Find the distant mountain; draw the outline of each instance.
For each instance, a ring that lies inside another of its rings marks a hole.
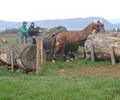
[[[113,24],[115,25],[117,26],[115,27],[120,29],[120,18],[115,18],[117,19],[109,19],[108,21]]]
[[[111,30],[116,28],[117,26],[113,24],[110,23],[110,22],[103,18],[97,17],[89,17],[85,18],[78,18],[64,19],[47,20],[45,20],[35,21],[36,25],[42,27],[50,28],[55,27],[60,25],[64,26],[69,30],[79,30],[83,29],[94,20],[100,20],[100,18],[103,22],[105,26],[106,31],[107,30]],[[0,20],[0,30],[3,30],[7,28],[18,28],[23,24],[20,22],[14,22],[4,21]],[[28,22],[28,26],[29,26],[31,22]]]
[[[114,19],[109,19],[108,21],[113,24],[117,24],[120,23],[120,18],[116,18]]]
[[[120,23],[114,25],[116,25],[116,28],[120,29]]]
[[[3,30],[7,29],[8,28],[19,28],[21,26],[21,22],[13,22],[0,20],[0,31]]]

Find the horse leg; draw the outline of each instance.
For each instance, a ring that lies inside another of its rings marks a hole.
[[[64,53],[63,56],[64,61],[68,62]]]
[[[52,60],[53,64],[54,63],[56,59],[56,55],[54,53]]]
[[[70,60],[74,60],[75,58],[74,53],[73,52],[69,52]]]
[[[48,53],[48,58],[47,58],[50,62],[52,60],[54,55],[56,55],[54,53],[54,49],[56,48],[52,47],[50,51],[50,53]]]
[[[75,58],[73,51],[72,53],[71,51],[71,55],[74,60]]]
[[[70,60],[72,57],[72,53],[70,51],[69,54]]]
[[[74,48],[71,44],[68,48],[70,60],[74,60],[75,58],[74,53],[73,55],[73,50]]]
[[[52,60],[52,62],[55,62],[56,58],[56,53],[55,55],[54,51],[51,51],[49,55],[48,56],[48,60]]]
[[[64,61],[69,62],[69,61],[68,59],[67,61],[64,51],[65,53],[64,48],[65,47],[61,48],[61,53],[63,57]]]
[[[56,58],[55,54],[56,56],[55,50],[56,52],[56,48],[53,49],[53,47],[48,56],[48,60],[52,60],[52,62],[55,62]]]
[[[69,52],[70,60],[73,60],[73,56],[72,52]]]
[[[53,55],[52,62],[55,62],[56,58],[56,54],[60,49],[60,47],[56,47],[53,51]]]
[[[85,49],[83,45],[83,57],[81,58],[85,59],[86,58]]]

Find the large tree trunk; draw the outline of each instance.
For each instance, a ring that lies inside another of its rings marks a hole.
[[[29,71],[31,70],[35,70],[36,68],[36,46],[31,44],[25,44],[13,45],[9,44],[5,44],[1,46],[0,49],[0,60],[6,64],[11,65],[11,51],[15,52],[14,53],[14,57],[15,65],[21,68]],[[45,56],[45,51],[44,53],[44,58]],[[44,62],[46,59],[45,57]]]
[[[87,58],[90,58],[90,54],[93,46],[93,48],[95,57],[99,59],[110,59],[111,56],[110,51],[111,49],[110,48],[112,45],[114,53],[116,59],[120,58],[120,39],[119,35],[120,33],[108,33],[106,34],[100,33],[98,34],[92,34],[88,36],[88,38],[85,43],[85,51]]]

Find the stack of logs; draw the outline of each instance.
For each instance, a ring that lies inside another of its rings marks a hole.
[[[19,68],[26,69],[24,70],[31,71],[35,71],[36,69],[36,55],[37,49],[36,51],[36,46],[32,44],[19,44],[15,45],[11,44],[1,44],[0,47],[0,61],[3,62],[3,63],[11,66],[12,64],[11,60],[13,59],[14,63],[14,65],[18,67]],[[45,52],[45,50],[43,55],[44,59],[44,63],[46,59]],[[11,57],[11,51],[13,54],[12,56],[14,57]]]
[[[116,60],[118,62],[120,62],[120,33],[103,33],[105,34],[101,33],[97,33],[99,34],[93,34],[89,35],[85,43],[85,48],[86,58],[91,58],[92,62],[93,61],[96,59],[104,59],[102,60],[110,59],[112,60],[112,64],[115,64]]]

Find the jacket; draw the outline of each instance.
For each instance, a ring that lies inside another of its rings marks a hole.
[[[35,28],[32,26],[30,26],[28,30],[28,36],[38,36],[39,31]]]
[[[26,27],[22,26],[21,28],[20,26],[20,33],[21,37],[26,36],[27,36],[28,32],[28,29]]]

